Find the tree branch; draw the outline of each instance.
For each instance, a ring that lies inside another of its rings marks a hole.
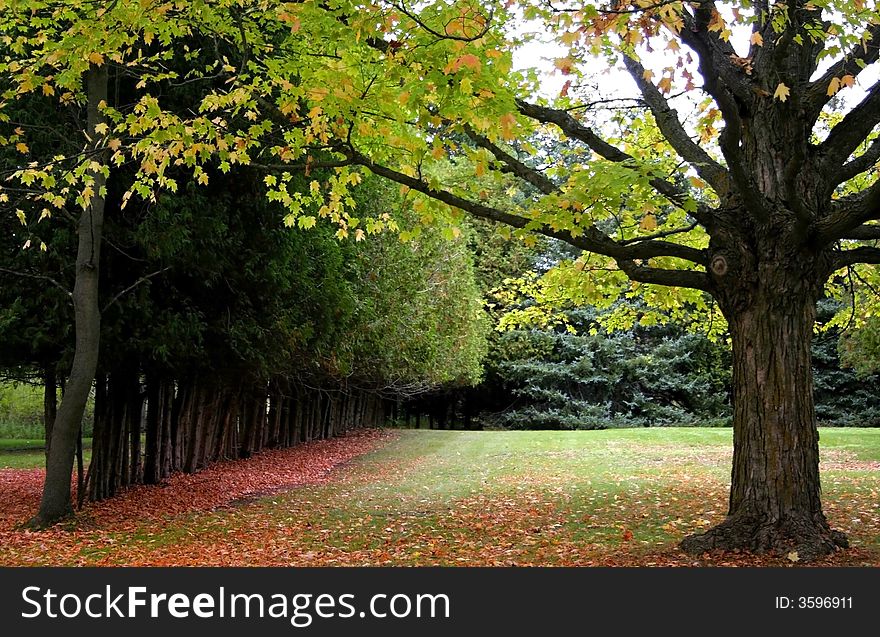
[[[880,225],[861,225],[842,234],[842,239],[857,240],[880,240]]]
[[[682,41],[697,53],[700,63],[700,69],[706,90],[718,103],[726,118],[730,115],[729,111],[734,104],[734,96],[744,105],[751,105],[755,97],[750,81],[742,69],[733,63],[733,59],[738,57],[733,46],[708,30],[708,26],[717,10],[713,2],[703,2],[695,8],[693,15],[684,10],[681,15],[685,24],[678,34]]]
[[[463,198],[448,191],[434,189],[428,183],[374,162],[370,159],[352,148],[348,152],[349,158],[354,162],[367,168],[376,175],[392,180],[430,197],[478,217],[498,222],[517,228],[529,229],[549,237],[556,238],[580,249],[610,257],[616,260],[631,261],[665,256],[677,258],[706,266],[706,251],[674,243],[656,240],[650,240],[633,245],[622,245],[612,239],[591,224],[576,234],[567,230],[557,230],[545,225],[539,225],[536,221],[489,206]]]
[[[752,108],[756,95],[745,71],[732,63],[736,55],[733,47],[708,31],[708,25],[717,11],[712,1],[697,6],[693,15],[683,12],[684,25],[679,34],[683,42],[697,53],[700,73],[704,81],[703,88],[717,103],[725,122],[725,127],[720,135],[719,144],[728,166],[730,175],[739,195],[750,210],[761,219],[766,219],[768,215],[762,195],[753,180],[746,171],[741,149],[743,125],[742,116]]]
[[[708,292],[710,288],[709,280],[705,273],[697,271],[662,269],[643,266],[629,260],[616,260],[619,267],[631,280],[642,283],[696,289]]]
[[[880,158],[880,137],[877,137],[870,145],[863,154],[853,159],[845,164],[836,172],[832,178],[833,185],[836,186],[849,180],[869,170],[876,165]]]
[[[874,128],[880,121],[880,82],[873,85],[865,98],[844,117],[838,124],[833,127],[828,136],[818,147],[819,156],[823,158],[823,165],[828,174],[836,175],[847,160],[868,137]]]
[[[170,266],[169,266],[141,277],[133,283],[118,293],[102,308],[101,312],[104,313],[123,296],[150,279],[170,269]]]
[[[527,165],[502,149],[486,137],[478,133],[470,126],[466,126],[465,131],[470,139],[479,146],[491,152],[496,159],[504,165],[502,172],[512,174],[532,185],[544,194],[551,194],[559,190],[557,186],[541,172]]]
[[[20,277],[41,280],[48,282],[62,291],[69,297],[72,297],[72,292],[52,277],[13,270],[4,267],[0,267],[0,272]]]
[[[685,227],[672,229],[645,236],[637,237],[631,239],[619,240],[618,243],[622,245],[628,245],[648,240],[660,239],[679,234],[685,234],[694,230],[699,225],[695,222]]]
[[[880,181],[877,181],[865,190],[832,202],[831,212],[814,224],[813,233],[820,245],[827,245],[845,237],[868,221],[880,219]]]
[[[638,59],[624,55],[624,62],[626,67],[645,99],[662,134],[680,156],[694,167],[701,178],[708,182],[720,197],[726,196],[730,189],[729,175],[726,169],[719,164],[702,148],[691,139],[682,125],[675,110],[670,107],[667,101],[653,83],[646,79],[644,67]]]
[[[567,111],[536,105],[517,99],[517,106],[521,114],[543,123],[553,123],[569,138],[583,142],[595,152],[607,160],[617,163],[636,163],[633,157],[603,140],[589,128],[584,126]],[[648,182],[655,190],[675,205],[683,208],[690,197],[673,183],[658,177],[651,177]],[[697,210],[688,213],[706,227],[713,225],[715,212],[707,205],[698,203]]]
[[[833,79],[838,79],[846,75],[857,77],[865,67],[877,61],[880,56],[880,23],[869,26],[863,37],[864,44],[856,47],[829,67],[822,76],[808,85],[804,91],[803,104],[806,111],[810,116],[811,121],[815,121],[822,109],[832,96],[828,95],[828,87]]]
[[[880,264],[880,248],[862,246],[848,250],[841,250],[835,254],[832,263],[833,271],[849,266],[860,263],[867,264]]]
[[[398,3],[390,2],[389,4],[413,21],[416,25],[426,32],[442,40],[450,40],[464,42],[472,42],[478,40],[487,34],[490,29],[493,18],[494,9],[490,9],[487,16],[479,15],[485,22],[477,33],[470,35],[457,35],[448,33],[448,23],[446,27],[447,32],[441,33],[428,25],[412,11],[408,9],[403,2]]]

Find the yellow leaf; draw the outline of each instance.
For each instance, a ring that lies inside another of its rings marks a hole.
[[[104,57],[101,53],[97,52],[93,52],[88,55],[88,61],[93,64],[100,66],[104,63]]]
[[[797,562],[800,559],[797,551],[792,551],[787,554],[787,559],[793,562]]]
[[[42,89],[43,94],[46,96],[50,96],[54,95],[55,92],[53,87],[49,84],[43,84]]]
[[[790,89],[783,83],[779,83],[774,93],[773,97],[778,100],[782,102],[786,101],[790,95]]]
[[[652,81],[654,74],[652,70],[646,69],[643,73],[643,79],[648,82]]]
[[[562,74],[567,75],[571,73],[575,63],[573,59],[569,57],[564,58],[559,58],[554,61],[554,65]]]
[[[107,145],[111,150],[116,151],[121,147],[121,141],[118,139],[114,138],[109,140]]]
[[[759,46],[763,46],[763,37],[758,31],[752,34],[750,40],[752,45]]]
[[[106,122],[102,122],[95,125],[95,133],[99,135],[106,135],[109,129],[109,127]]]
[[[640,224],[640,229],[647,231],[651,231],[657,228],[657,222],[656,218],[653,214],[649,214],[644,216]]]
[[[664,93],[669,93],[672,88],[672,77],[663,77],[658,83],[657,87]]]
[[[17,151],[23,154],[28,154],[29,150],[28,146],[24,143],[20,142],[15,145]]]
[[[513,140],[515,136],[513,132],[513,129],[516,123],[516,117],[511,113],[507,113],[500,118],[501,129],[502,133],[502,138],[508,141]]]
[[[841,84],[840,79],[835,77],[830,80],[827,92],[827,96],[832,96],[836,94],[840,90]]]

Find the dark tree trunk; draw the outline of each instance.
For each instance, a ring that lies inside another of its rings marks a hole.
[[[43,375],[44,385],[44,398],[43,402],[44,420],[45,442],[45,451],[47,462],[50,454],[52,432],[57,413],[57,378],[54,364],[48,363],[44,369]]]
[[[44,527],[73,514],[71,499],[71,479],[77,438],[98,362],[100,335],[100,316],[98,291],[99,275],[99,262],[105,203],[102,193],[106,181],[100,171],[92,171],[94,197],[81,215],[78,224],[78,245],[75,284],[73,294],[75,321],[75,353],[70,374],[49,442],[50,450],[46,465],[46,475],[39,512],[31,521],[31,526]],[[93,139],[99,138],[94,129],[106,119],[99,111],[99,103],[107,100],[108,74],[106,65],[99,67],[93,65],[86,75],[88,130]]]
[[[803,283],[767,282],[768,274],[762,273],[762,283],[750,299],[749,307],[729,313],[728,318],[733,345],[734,429],[734,449],[728,517],[723,523],[705,533],[686,538],[681,547],[692,554],[714,549],[743,549],[760,552],[770,551],[779,553],[797,550],[800,559],[816,558],[846,545],[845,535],[831,530],[822,512],[820,494],[818,433],[814,407],[811,349],[818,285],[811,290]]]

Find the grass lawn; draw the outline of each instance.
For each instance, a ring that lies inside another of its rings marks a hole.
[[[16,469],[39,468],[43,467],[45,462],[45,440],[32,438],[31,439],[15,438],[4,439],[0,438],[0,469]],[[83,440],[84,454],[84,462],[88,463],[90,456],[91,439],[87,438]]]
[[[783,558],[720,555],[695,559],[682,555],[675,545],[689,532],[704,529],[723,520],[727,502],[732,438],[731,429],[657,428],[574,432],[466,432],[401,430],[386,444],[335,469],[329,481],[232,503],[221,508],[179,514],[160,523],[146,522],[127,532],[83,527],[77,533],[87,546],[63,563],[374,565],[593,565],[788,564]],[[828,564],[880,564],[880,429],[821,429],[823,500],[831,525],[848,533],[853,549],[829,558]],[[0,564],[22,561],[7,555],[0,548]]]

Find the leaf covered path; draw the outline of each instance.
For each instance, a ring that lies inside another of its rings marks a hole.
[[[164,486],[133,488],[118,498],[87,507],[73,530],[56,529],[43,533],[28,533],[12,528],[37,507],[40,471],[0,470],[0,564],[315,565],[795,565],[787,557],[717,554],[696,559],[683,555],[675,546],[685,534],[720,522],[726,509],[730,461],[730,431],[714,429],[635,429],[591,432],[504,432],[374,431],[218,465],[193,476],[177,476]],[[825,559],[825,565],[880,565],[880,430],[822,430],[823,486],[826,512],[833,526],[849,533],[853,548]]]
[[[106,501],[87,504],[73,525],[61,525],[43,532],[21,531],[16,528],[35,513],[38,508],[44,473],[43,469],[0,469],[0,564],[46,564],[93,563],[89,556],[108,547],[126,545],[125,538],[167,532],[183,520],[223,507],[236,506],[242,500],[250,500],[274,491],[327,482],[335,468],[381,445],[394,435],[386,431],[368,430],[333,439],[313,442],[286,449],[265,451],[247,460],[233,460],[217,463],[195,474],[176,474],[162,485],[133,487]],[[50,549],[50,554],[43,553],[43,549]]]

